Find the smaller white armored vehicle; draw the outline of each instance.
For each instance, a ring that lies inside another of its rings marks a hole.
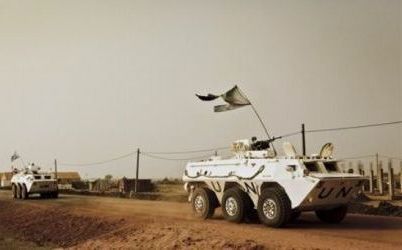
[[[229,221],[239,223],[248,218],[257,216],[262,223],[271,227],[281,227],[294,220],[304,211],[314,211],[321,221],[329,223],[340,223],[346,215],[348,202],[360,192],[365,179],[360,174],[346,173],[342,172],[336,160],[332,158],[333,146],[330,142],[322,148],[320,154],[309,156],[298,156],[293,146],[289,143],[284,143],[285,156],[277,157],[275,151],[268,147],[272,141],[259,141],[241,140],[233,143],[232,148],[234,156],[228,159],[224,159],[219,156],[214,156],[206,160],[198,162],[190,162],[186,165],[183,177],[185,184],[185,189],[189,194],[189,202],[191,202],[194,214],[198,217],[205,219],[212,217],[216,208],[221,206],[224,218]]]
[[[39,194],[43,198],[58,198],[58,191],[57,180],[53,178],[51,174],[41,172],[39,167],[38,167],[33,164],[29,164],[29,166],[24,168],[20,170],[14,169],[14,174],[11,180],[12,190],[12,195],[14,199],[27,199],[32,194]]]

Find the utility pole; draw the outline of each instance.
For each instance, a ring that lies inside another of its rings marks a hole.
[[[137,151],[137,155],[136,168],[136,172],[135,187],[135,193],[139,192],[138,191],[138,185],[139,169],[139,160],[140,154],[140,150],[138,147]]]
[[[55,178],[57,183],[58,183],[58,170],[57,159],[55,159],[54,162]]]
[[[370,194],[374,193],[374,177],[373,168],[373,164],[370,160],[369,178],[369,190]]]
[[[379,190],[380,195],[383,195],[384,193],[384,188],[383,184],[384,176],[384,172],[382,166],[382,161],[380,161],[379,164],[380,165],[379,170],[378,180]]]
[[[302,148],[303,156],[307,155],[306,154],[306,148],[305,133],[305,124],[303,123],[301,128],[302,138]]]
[[[400,191],[402,194],[402,161],[400,161],[400,174],[399,172],[400,176]]]
[[[392,164],[392,160],[390,159],[389,158],[388,165],[388,195],[390,200],[393,200],[394,196],[394,176]]]
[[[379,155],[377,152],[375,156],[376,166],[376,184],[377,190],[380,190],[380,183],[379,185],[380,179],[380,172],[379,159]]]

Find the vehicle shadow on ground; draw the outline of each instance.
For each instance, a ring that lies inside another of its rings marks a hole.
[[[330,229],[342,230],[343,229],[348,230],[352,229],[367,230],[383,230],[402,229],[402,219],[398,217],[369,216],[365,216],[353,214],[348,214],[346,218],[341,223],[337,224],[330,224],[322,222],[315,217],[314,213],[306,213],[301,216],[298,220],[292,223],[287,226],[288,228],[303,229]]]
[[[57,198],[43,198],[38,195],[36,195],[38,196],[35,195],[31,196],[25,200],[68,200],[73,198],[65,196],[60,196]]]
[[[336,230],[348,230],[352,229],[367,230],[387,230],[402,229],[402,218],[398,217],[391,217],[364,215],[352,214],[348,214],[344,221],[338,224],[330,224],[322,222],[316,217],[314,213],[310,212],[306,212],[301,215],[296,221],[289,223],[284,227],[287,229],[292,229],[315,230],[319,229]],[[258,218],[245,220],[245,224],[252,226],[257,225],[264,226],[259,222]],[[221,215],[217,215],[212,219],[219,220],[225,220]]]

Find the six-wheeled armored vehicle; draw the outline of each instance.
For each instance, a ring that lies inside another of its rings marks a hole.
[[[359,193],[364,182],[364,177],[358,174],[342,173],[337,161],[332,157],[333,146],[330,142],[324,146],[319,154],[310,156],[298,156],[293,146],[289,143],[284,143],[285,156],[281,157],[276,156],[276,152],[269,147],[269,142],[265,148],[258,147],[254,145],[265,145],[261,141],[253,142],[246,140],[240,140],[232,144],[233,157],[224,159],[219,156],[214,156],[206,160],[195,162],[190,162],[186,165],[183,180],[185,184],[184,188],[189,194],[189,198],[195,215],[204,219],[212,217],[216,208],[220,206],[225,219],[229,221],[239,223],[251,216],[258,217],[263,224],[272,227],[281,227],[294,220],[304,211],[314,211],[319,219],[328,223],[340,223],[347,214],[347,205],[350,200]]]
[[[58,188],[56,179],[53,178],[51,174],[41,172],[39,167],[35,166],[34,164],[30,164],[29,166],[24,168],[21,170],[14,169],[14,174],[11,180],[12,190],[12,194],[13,198],[18,199],[26,199],[32,194],[39,194],[43,198],[58,198]]]

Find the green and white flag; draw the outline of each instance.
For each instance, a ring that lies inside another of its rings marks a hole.
[[[18,152],[14,152],[14,153],[11,157],[11,162],[12,162],[20,158],[20,156],[16,153]]]
[[[220,97],[228,104],[222,105],[218,105],[214,107],[214,112],[222,112],[231,110],[243,107],[244,106],[251,105],[250,101],[248,99],[241,91],[236,85],[231,89],[223,94],[219,95],[209,94],[205,96],[196,94],[196,95],[200,100],[205,101],[211,101],[215,100]]]

